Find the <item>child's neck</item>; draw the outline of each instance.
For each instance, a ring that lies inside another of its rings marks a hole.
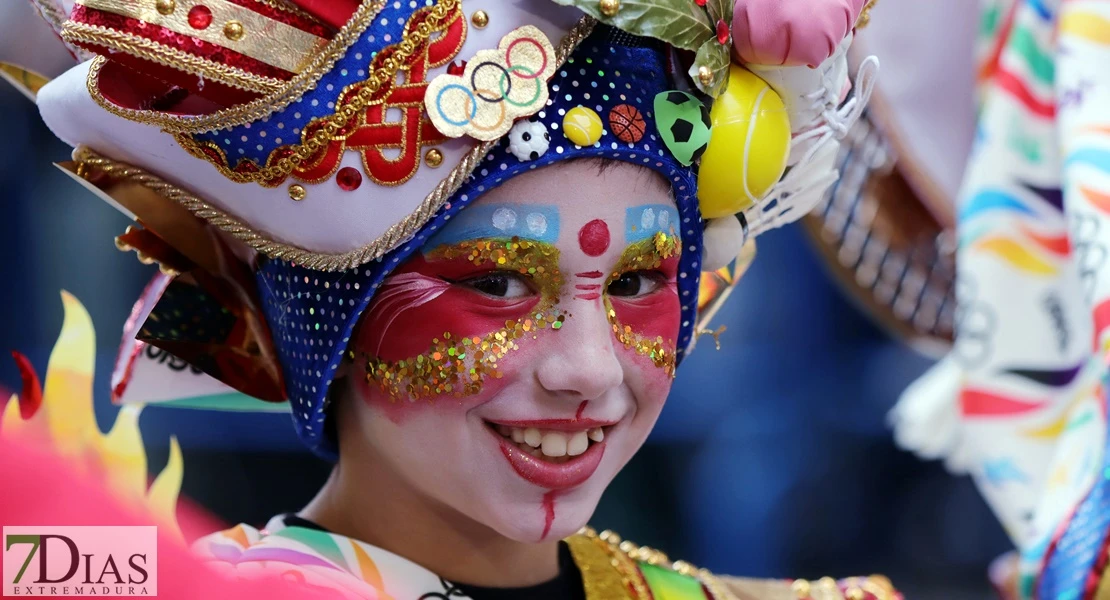
[[[344,469],[342,460],[319,493],[300,514],[332,532],[382,548],[413,561],[448,581],[486,587],[521,587],[535,585],[555,578],[558,573],[558,540],[540,543],[523,543],[506,538],[490,528],[428,498],[388,469],[378,466],[377,461],[359,464],[357,474],[352,468]]]

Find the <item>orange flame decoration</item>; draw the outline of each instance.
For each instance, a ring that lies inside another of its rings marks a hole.
[[[95,418],[92,389],[95,360],[95,333],[88,312],[74,296],[63,291],[64,319],[60,335],[50,357],[40,403],[36,407],[37,383],[33,373],[24,373],[24,410],[21,416],[19,396],[13,395],[3,411],[0,434],[15,439],[24,439],[47,445],[64,457],[80,465],[86,472],[102,477],[109,489],[130,505],[153,513],[162,528],[184,541],[175,515],[183,476],[183,460],[177,439],[171,436],[169,458],[166,466],[148,487],[147,457],[138,422],[143,405],[127,405],[121,408],[110,431],[106,434],[101,433]]]

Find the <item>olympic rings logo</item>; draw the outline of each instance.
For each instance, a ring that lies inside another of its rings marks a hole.
[[[548,97],[547,80],[555,73],[554,49],[547,37],[535,26],[525,26],[511,32],[502,39],[497,50],[482,50],[467,65],[462,75],[442,75],[433,79],[425,95],[425,104],[430,118],[439,131],[450,137],[470,136],[483,140],[494,140],[508,132],[516,118],[535,114],[546,104]]]

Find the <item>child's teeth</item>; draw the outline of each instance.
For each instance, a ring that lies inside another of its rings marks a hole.
[[[524,442],[525,438],[524,430],[517,428],[511,428],[511,438],[513,442],[519,444]]]
[[[524,442],[534,448],[539,447],[543,441],[543,437],[537,428],[527,428],[524,432]]]
[[[542,451],[545,456],[552,457],[558,457],[567,455],[567,438],[565,434],[560,432],[548,432],[542,436]]]
[[[579,431],[571,436],[566,445],[566,451],[568,455],[573,456],[581,455],[587,450],[589,443],[588,437],[586,431]]]
[[[595,442],[600,442],[604,440],[604,433],[600,427],[589,430],[588,435],[589,439]]]

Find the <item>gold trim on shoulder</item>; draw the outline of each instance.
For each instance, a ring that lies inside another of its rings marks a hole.
[[[151,24],[179,34],[194,37],[204,42],[231,50],[274,67],[296,74],[302,72],[316,54],[327,46],[328,40],[225,0],[203,0],[203,6],[210,10],[213,18],[211,25],[203,29],[193,28],[188,21],[189,9],[202,3],[197,0],[176,0],[177,8],[168,14],[162,14],[153,3],[124,0],[77,0],[77,4]],[[237,21],[243,34],[237,39],[226,34],[225,24]],[[209,77],[208,71],[200,71],[199,75]]]
[[[198,133],[231,127],[259,120],[298,101],[326,72],[330,71],[351,45],[357,40],[386,4],[388,0],[377,0],[362,4],[349,21],[327,45],[300,73],[287,82],[280,82],[263,97],[250,102],[202,116],[184,116],[149,110],[139,110],[120,107],[107,100],[100,92],[97,79],[99,72],[98,63],[94,62],[88,76],[87,85],[90,95],[100,106],[111,113],[135,122],[157,126],[170,133]]]
[[[611,598],[641,600],[650,600],[653,596],[637,565],[641,562],[674,571],[678,574],[698,580],[711,595],[714,600],[739,600],[725,583],[706,569],[700,569],[683,561],[672,561],[662,552],[621,539],[616,533],[607,530],[598,534],[588,526],[566,540],[570,547],[576,563],[582,571],[587,600],[607,600]],[[615,580],[620,580],[623,590],[620,595],[609,595],[604,593],[613,587]],[[587,568],[595,575],[588,575]]]

